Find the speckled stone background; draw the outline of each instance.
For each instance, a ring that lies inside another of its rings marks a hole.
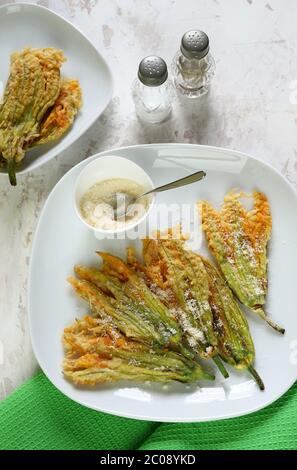
[[[1,179],[0,198],[0,398],[4,397],[33,374],[37,367],[30,343],[27,320],[27,274],[33,235],[41,209],[50,191],[63,174],[79,161],[99,151],[114,147],[140,143],[163,142],[183,142],[218,145],[248,152],[269,162],[284,174],[293,185],[297,186],[297,38],[296,30],[297,0],[41,0],[29,2],[45,6],[61,14],[83,30],[105,57],[111,67],[115,82],[114,96],[107,110],[88,132],[65,152],[33,173],[19,178],[17,188],[11,188],[5,179]],[[181,34],[192,27],[205,30],[210,36],[212,51],[217,63],[217,74],[210,94],[203,100],[193,103],[175,102],[173,119],[157,127],[140,124],[135,117],[129,88],[135,76],[139,59],[151,53],[157,53],[170,62],[179,45]],[[0,5],[7,4],[5,0],[0,0]]]

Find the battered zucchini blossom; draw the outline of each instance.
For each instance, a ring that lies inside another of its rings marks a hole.
[[[88,385],[124,380],[162,382],[176,381],[186,383],[202,379],[213,378],[201,370],[198,363],[193,360],[173,351],[165,351],[150,348],[148,345],[134,341],[124,336],[119,330],[107,323],[100,317],[94,318],[87,316],[81,320],[77,320],[73,326],[65,329],[63,337],[66,352],[63,366],[65,377],[77,384]]]
[[[245,196],[241,193],[230,192],[225,198],[221,211],[216,211],[207,200],[200,203],[203,230],[205,231],[209,249],[215,258],[227,282],[239,301],[265,320],[270,326],[280,333],[284,333],[285,330],[268,317],[264,309],[268,285],[267,274],[267,244],[271,235],[272,222],[269,203],[266,197],[263,193],[256,191],[253,194],[254,204],[253,209],[249,211],[242,205],[241,198]]]
[[[27,48],[22,51],[12,54],[9,77],[0,106],[0,155],[2,164],[6,163],[11,184],[16,186],[16,165],[22,161],[27,150],[33,146],[60,138],[70,127],[81,104],[81,93],[78,82],[66,79],[61,81],[61,67],[65,59],[62,51],[54,48],[45,48],[39,49]]]

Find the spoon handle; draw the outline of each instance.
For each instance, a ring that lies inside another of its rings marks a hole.
[[[199,171],[175,181],[156,188],[147,192],[140,197],[153,193],[160,192],[187,185],[193,183],[202,179],[207,175],[204,171]]]

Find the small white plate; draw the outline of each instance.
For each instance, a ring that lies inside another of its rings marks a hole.
[[[86,303],[77,299],[65,278],[72,273],[73,265],[79,263],[97,263],[96,250],[110,251],[117,255],[123,255],[130,241],[120,240],[96,240],[92,231],[82,224],[75,212],[73,202],[73,189],[77,176],[83,167],[98,155],[82,162],[66,174],[52,191],[43,210],[35,236],[31,261],[29,287],[29,312],[31,335],[34,351],[42,369],[54,385],[66,395],[77,402],[94,409],[122,416],[155,421],[191,422],[213,420],[243,415],[263,408],[277,399],[293,384],[297,376],[297,325],[296,302],[297,230],[297,195],[285,179],[269,165],[242,153],[218,148],[181,144],[154,144],[111,150],[100,155],[116,155],[128,158],[144,168],[157,186],[202,169],[208,174],[203,181],[184,188],[177,189],[157,195],[156,205],[149,216],[153,217],[158,203],[190,204],[193,210],[182,222],[194,224],[195,202],[203,197],[217,204],[221,203],[225,194],[231,188],[238,187],[248,192],[256,188],[261,190],[269,197],[273,218],[273,231],[269,255],[269,275],[270,287],[267,306],[271,317],[287,329],[284,336],[279,335],[252,314],[247,314],[256,350],[256,368],[264,381],[267,390],[261,392],[247,373],[240,373],[228,367],[230,378],[224,381],[217,372],[215,382],[196,384],[189,386],[173,383],[165,388],[161,386],[123,383],[87,389],[76,387],[63,378],[61,367],[63,356],[61,337],[63,329],[88,311]],[[197,231],[196,245],[200,251],[205,252],[205,243]],[[179,222],[177,210],[174,222]]]
[[[10,56],[12,52],[21,50],[26,47],[54,47],[62,49],[68,61],[62,66],[62,75],[78,79],[82,88],[83,98],[83,105],[72,127],[64,137],[56,142],[39,147],[28,152],[18,169],[18,173],[22,174],[35,169],[48,161],[63,151],[79,138],[95,121],[105,109],[111,99],[113,89],[111,72],[106,62],[86,36],[70,23],[58,15],[43,7],[30,4],[16,3],[0,7],[0,91],[6,84],[9,74]],[[5,169],[0,169],[0,175],[5,173]]]

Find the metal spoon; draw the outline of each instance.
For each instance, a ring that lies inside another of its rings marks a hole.
[[[144,193],[137,197],[132,196],[126,193],[120,192],[116,192],[113,196],[113,201],[112,205],[114,212],[115,219],[118,219],[127,215],[132,209],[134,204],[144,197],[150,194],[165,191],[183,186],[199,181],[205,177],[206,173],[203,171],[199,171],[185,177],[175,181],[153,189]]]

